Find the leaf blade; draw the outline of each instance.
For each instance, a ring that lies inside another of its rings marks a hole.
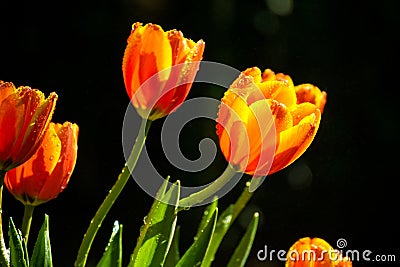
[[[22,234],[17,230],[11,217],[9,219],[9,232],[8,232],[10,239],[9,238],[10,260],[10,266],[17,267],[27,267],[28,265],[27,260],[28,256],[26,253],[26,245],[24,245],[24,241],[22,237]]]
[[[98,261],[97,267],[121,267],[122,265],[122,233],[123,225],[119,224],[119,222],[115,221],[111,236],[103,254],[102,258]]]
[[[254,213],[253,217],[249,225],[246,230],[246,231],[239,244],[236,248],[233,255],[232,256],[229,261],[227,267],[244,267],[254,241],[258,225],[259,219],[259,215],[256,211],[256,213]]]
[[[128,266],[136,267],[153,266],[163,266],[164,263],[171,245],[176,225],[178,208],[177,208],[180,196],[180,182],[178,181],[171,186],[171,188],[165,193],[166,186],[162,186],[161,190],[164,190],[164,192],[158,196],[162,197],[162,201],[155,199],[153,204],[145,220],[145,224],[142,226],[140,235],[137,244],[133,253],[132,253],[130,262]],[[172,203],[172,205],[166,204],[168,203]]]
[[[52,257],[50,240],[49,235],[49,218],[47,214],[45,214],[45,218],[38,235],[34,248],[32,256],[30,265],[33,266],[53,267],[52,261]]]
[[[171,246],[165,259],[164,266],[167,267],[175,267],[178,262],[180,258],[179,246],[180,234],[180,225],[176,226],[175,231],[174,237],[173,237]]]
[[[212,239],[212,236],[214,232],[217,220],[218,208],[215,209],[210,219],[204,229],[178,262],[176,267],[200,266],[208,249],[209,249],[209,245]]]
[[[212,203],[206,207],[206,208],[203,213],[203,215],[198,228],[196,235],[197,238],[199,235],[203,230],[206,226],[208,222],[211,218],[213,216],[213,212],[214,212],[218,205],[218,198],[216,197],[214,197],[214,199]]]
[[[202,267],[210,267],[215,257],[215,255],[225,235],[231,226],[252,196],[252,192],[249,191],[250,182],[247,182],[245,187],[241,194],[235,203],[228,206],[222,213],[219,217],[216,226],[209,248],[206,253],[206,254],[202,263]]]

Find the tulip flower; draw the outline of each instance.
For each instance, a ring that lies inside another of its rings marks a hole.
[[[300,239],[293,244],[287,253],[286,262],[285,266],[288,267],[352,267],[352,261],[347,257],[343,257],[339,251],[335,249],[328,243],[324,240],[320,238],[312,238],[306,237]]]
[[[53,91],[46,100],[43,93],[37,89],[33,89],[27,86],[23,86],[16,88],[13,83],[0,81],[0,171],[6,172],[22,164],[26,161],[36,152],[42,141],[46,130],[51,120],[55,107],[58,96]]]
[[[314,138],[319,127],[321,116],[326,100],[326,94],[317,87],[310,84],[294,85],[290,76],[280,73],[276,74],[268,68],[262,74],[259,68],[253,67],[246,70],[234,81],[224,96],[219,111],[217,121],[217,132],[222,153],[232,166],[236,169],[256,177],[263,176],[274,173],[288,166],[303,154],[309,146]]]
[[[122,67],[125,86],[132,103],[141,117],[152,121],[156,119],[164,117],[173,111],[186,99],[199,66],[203,53],[205,44],[201,39],[197,43],[184,37],[181,31],[175,30],[165,31],[158,25],[150,23],[143,26],[142,23],[137,22],[133,24],[131,33],[128,39],[128,43],[124,54]]]
[[[77,141],[79,129],[77,125],[69,122],[62,124],[50,123],[49,127],[42,143],[36,153],[25,163],[7,172],[4,182],[9,191],[13,194],[15,198],[19,200],[26,205],[35,206],[48,201],[57,197],[60,192],[66,187],[76,163],[77,153]]]

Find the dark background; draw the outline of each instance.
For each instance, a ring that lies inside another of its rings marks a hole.
[[[306,236],[323,238],[335,247],[337,238],[345,238],[348,244],[347,249],[371,250],[374,254],[394,254],[399,262],[397,203],[398,165],[398,139],[397,82],[389,67],[395,70],[394,43],[398,30],[397,2],[331,1],[225,1],[221,0],[187,1],[145,0],[40,2],[3,0],[0,5],[0,79],[13,82],[16,86],[25,85],[40,89],[47,95],[54,90],[59,96],[53,122],[72,121],[80,125],[78,161],[68,187],[55,199],[36,208],[31,231],[31,240],[35,239],[45,213],[49,214],[54,266],[72,266],[82,238],[93,215],[116,179],[124,163],[121,139],[123,118],[129,102],[123,83],[121,67],[123,54],[132,23],[139,21],[159,24],[166,30],[176,28],[195,41],[202,39],[206,42],[204,60],[223,63],[240,70],[255,66],[289,74],[296,84],[310,82],[327,92],[328,100],[319,130],[313,143],[298,161],[280,172],[270,176],[262,185],[227,235],[216,257],[215,266],[224,266],[255,210],[261,213],[261,219],[253,249],[249,257],[248,266],[284,266],[283,262],[258,262],[256,255],[266,244],[269,250],[286,250],[299,238]],[[153,200],[130,180],[100,229],[89,256],[88,266],[93,266],[101,255],[109,237],[114,219],[124,224],[124,264],[127,264],[144,218]],[[183,184],[203,184],[216,177],[216,171],[226,163],[219,153],[208,175],[184,173],[174,169],[161,154],[159,135],[163,120],[154,122],[146,145],[160,173],[181,179]],[[207,136],[215,139],[214,122],[201,120],[189,123],[182,133],[182,150],[189,157],[196,158],[199,139]],[[182,226],[181,252],[185,250],[192,241],[203,207],[181,212],[178,222]],[[3,218],[11,216],[20,227],[23,206],[5,191],[3,202]],[[195,83],[189,97],[204,96],[220,99],[225,89]],[[233,202],[241,192],[243,182],[220,201],[220,210]],[[377,266],[377,263],[355,262],[352,266]],[[395,266],[387,261],[379,266]],[[293,4],[285,9],[285,3]]]

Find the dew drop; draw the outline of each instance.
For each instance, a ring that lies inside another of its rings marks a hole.
[[[232,220],[232,215],[230,215],[228,216],[223,219],[223,223],[226,224],[230,224]]]

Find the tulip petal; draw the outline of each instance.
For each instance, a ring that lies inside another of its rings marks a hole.
[[[277,134],[278,134],[293,126],[293,119],[291,114],[288,108],[284,104],[274,100],[268,100],[269,108],[273,117],[275,121],[275,127]]]
[[[36,154],[28,160],[31,164],[25,164],[25,166],[31,166],[31,169],[25,168],[26,172],[25,175],[29,176],[32,175],[43,176],[44,173],[48,175],[48,174],[52,173],[60,157],[61,151],[61,142],[55,130],[51,124],[48,128],[42,142],[40,149],[42,152]],[[40,154],[42,158],[40,158],[36,155]],[[32,172],[31,173],[27,172],[27,169]]]
[[[290,107],[296,104],[296,95],[293,87],[289,86],[286,82],[282,81],[266,81],[266,82],[258,84],[258,85],[260,89],[263,93],[265,98],[275,100],[286,105],[288,107]]]
[[[34,204],[40,192],[47,181],[48,176],[54,169],[59,159],[61,151],[61,143],[53,127],[49,127],[45,135],[42,145],[32,157],[21,166],[12,169],[7,172],[5,180],[5,184],[12,194],[22,201]]]
[[[177,77],[176,82],[177,86],[171,99],[169,100],[171,109],[169,110],[173,110],[186,99],[187,96],[194,80],[200,64],[204,50],[205,44],[201,39],[192,47],[186,56],[185,63],[173,67],[174,71],[170,73],[170,78]],[[175,79],[170,79],[167,83],[168,85]],[[190,40],[186,41],[194,43],[194,42]],[[167,88],[170,86],[166,86]]]
[[[172,65],[176,65],[185,62],[187,54],[188,54],[191,48],[194,44],[194,42],[186,39],[181,31],[173,30],[171,30],[167,32],[167,36],[170,43],[172,55]],[[192,44],[192,46],[189,45]]]
[[[248,117],[251,112],[246,102],[237,92],[237,87],[232,89],[228,89],[225,93],[220,106],[218,114],[217,122],[223,125],[228,129],[232,123],[236,121],[241,121],[246,125],[248,121]]]
[[[5,99],[0,105],[0,129],[2,129],[0,132],[0,169],[7,169],[12,162],[11,155],[17,138],[20,134],[24,118],[20,115],[23,111],[23,107],[20,103],[19,98],[14,94]]]
[[[49,180],[48,178],[50,173],[52,173],[60,157],[61,151],[61,142],[53,128],[49,127],[42,144],[37,153],[29,160],[24,164],[24,172],[22,177],[24,192],[32,198],[33,197],[36,199],[40,198],[40,192]]]
[[[249,138],[245,129],[245,125],[240,121],[235,121],[229,131],[223,131],[228,134],[227,138],[229,143],[229,149],[228,153],[225,152],[224,154],[227,160],[234,166],[239,167],[241,170],[247,167],[250,149],[249,144]],[[224,141],[226,145],[227,141]]]
[[[226,158],[231,164],[236,166],[243,165],[242,159],[246,159],[244,167],[247,162],[250,150],[248,145],[249,143],[249,137],[247,136],[246,125],[248,117],[251,111],[243,99],[236,94],[233,90],[228,90],[222,100],[219,111],[217,121],[217,133],[219,137],[221,150]]]
[[[273,153],[275,149],[275,133],[276,135],[274,118],[269,108],[269,100],[262,100],[254,103],[249,107],[250,113],[248,117],[249,118],[246,126],[246,130],[249,136],[250,152],[249,164],[245,171],[250,171],[255,172],[258,167],[256,166],[265,163],[261,161],[272,161],[273,157]],[[268,148],[268,147],[272,145],[272,148]]]
[[[20,132],[14,145],[12,153],[13,154],[18,151],[21,151],[24,144],[27,136],[32,129],[30,126],[34,122],[32,119],[36,111],[44,100],[44,94],[37,90],[32,89],[29,87],[19,87],[17,90],[17,94],[18,100],[15,100],[21,108],[22,114],[19,114],[23,119]]]
[[[286,75],[282,73],[277,73],[275,77],[277,81],[281,81],[286,83],[286,85],[292,88],[294,87],[294,84],[290,76],[288,75]]]
[[[276,79],[275,73],[270,69],[265,69],[263,73],[262,74],[262,82],[269,81],[275,81]]]
[[[320,109],[321,113],[323,113],[324,107],[326,103],[326,100],[327,96],[326,92],[322,91],[316,86],[306,83],[308,84],[302,84],[295,87],[295,91],[297,96],[297,102],[298,104],[302,103],[307,102],[314,104],[316,107]]]
[[[65,122],[64,124],[54,124],[54,128],[57,135],[60,140],[61,144],[61,150],[60,157],[53,171],[42,188],[39,194],[38,198],[42,200],[49,200],[57,197],[60,192],[67,186],[70,177],[74,169],[76,163],[77,155],[77,143],[79,128],[76,124],[73,124],[69,122]]]
[[[229,159],[231,154],[230,152],[231,148],[231,142],[229,136],[229,131],[224,129],[222,125],[221,124],[217,124],[217,131],[219,139],[219,143],[222,154],[224,155],[226,159]]]
[[[155,119],[175,111],[186,98],[188,94],[197,73],[204,49],[204,42],[201,40],[197,43],[183,37],[182,33],[175,30],[168,32],[168,37],[171,43],[173,64],[178,64],[172,66],[169,71],[169,76],[164,86],[157,102],[153,107],[154,111],[151,119]]]
[[[277,147],[276,154],[270,173],[271,174],[289,165],[303,154],[308,147],[311,143],[316,133],[319,126],[320,120],[320,113],[317,108],[316,112],[306,117],[298,123],[299,124],[284,131],[280,133],[279,143]]]
[[[0,105],[9,95],[13,94],[16,90],[16,89],[13,83],[9,82],[4,82],[0,80]]]
[[[315,105],[308,102],[306,102],[294,106],[290,111],[291,115],[293,119],[293,125],[297,125],[301,120],[307,116],[312,114],[316,112],[317,107]]]
[[[153,24],[148,24],[144,26],[144,28],[142,36],[142,45],[140,55],[140,63],[139,74],[141,83],[145,82],[149,78],[160,71],[168,68],[172,66],[172,50],[167,35],[160,26]],[[169,76],[169,72],[163,72],[161,76],[160,75],[160,80],[166,80]]]
[[[31,109],[26,109],[25,123],[29,123],[27,126],[25,134],[19,150],[20,154],[24,155],[19,161],[22,163],[29,159],[35,152],[41,143],[44,137],[45,130],[47,129],[52,117],[58,97],[56,93],[51,93],[48,98],[44,101],[44,95],[38,90],[34,89],[33,93],[35,96],[36,100],[40,101],[34,110],[32,106]],[[25,131],[23,127],[21,131]]]
[[[252,81],[255,83],[260,83],[262,79],[261,76],[261,70],[257,67],[251,67],[253,68],[248,68],[244,71],[241,73],[246,76],[252,77]]]
[[[140,32],[139,28],[142,28],[140,22],[133,25],[133,29],[127,40],[127,46],[124,53],[122,67],[124,80],[126,89],[129,96],[132,101],[136,101],[133,99],[131,99],[140,86],[140,83],[138,71],[140,60],[141,41],[140,36]],[[137,107],[137,102],[133,104]]]

